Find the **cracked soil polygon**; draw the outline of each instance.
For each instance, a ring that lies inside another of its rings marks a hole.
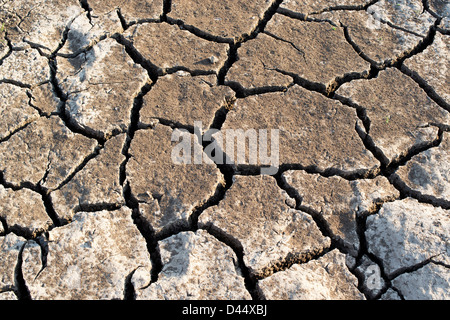
[[[323,236],[311,217],[303,212],[292,209],[285,202],[290,200],[288,195],[278,187],[274,178],[269,176],[249,177],[237,177],[224,199],[217,207],[210,207],[200,215],[199,223],[208,229],[214,230],[218,229],[225,233],[224,237],[229,238],[231,242],[238,241],[242,247],[245,263],[260,276],[270,274],[275,265],[297,257],[301,259],[302,255],[318,253],[329,246],[329,238]],[[266,237],[261,237],[261,232],[265,233]],[[271,195],[271,201],[269,201],[269,195]]]
[[[380,72],[377,78],[366,80],[358,80],[345,84],[337,90],[337,94],[348,97],[355,103],[365,108],[370,124],[370,129],[368,133],[373,140],[376,146],[380,148],[389,162],[407,153],[409,149],[437,139],[438,129],[435,127],[423,127],[424,124],[433,123],[448,124],[450,120],[449,112],[442,108],[429,98],[425,92],[410,78],[397,69],[390,68]]]
[[[286,81],[282,75],[286,72],[295,74],[309,81],[328,85],[337,78],[352,72],[362,72],[368,70],[370,65],[357,54],[346,40],[341,27],[334,27],[326,22],[307,22],[277,14],[268,23],[263,33],[259,34],[256,38],[245,43],[238,50],[239,59],[230,70],[227,80],[241,82],[247,87],[260,87],[266,85],[286,85]],[[269,80],[268,84],[264,84],[265,79]]]
[[[6,141],[0,144],[0,166],[5,180],[15,186],[19,186],[29,184],[40,185],[48,189],[55,188],[68,177],[71,173],[83,160],[88,154],[92,153],[96,145],[96,141],[70,131],[58,117],[53,116],[49,118],[42,117],[38,119],[14,134]]]
[[[81,53],[73,58],[57,58],[58,70],[57,78],[60,86],[67,95],[67,109],[72,119],[85,130],[97,133],[102,136],[106,136],[116,132],[125,131],[128,126],[134,99],[144,84],[151,82],[146,71],[129,57],[122,46],[112,39],[107,39],[98,43],[86,53]]]

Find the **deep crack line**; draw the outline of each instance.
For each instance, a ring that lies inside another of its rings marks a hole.
[[[155,236],[155,230],[147,220],[141,215],[138,201],[133,194],[129,183],[126,179],[126,167],[131,156],[129,152],[130,147],[135,134],[139,127],[140,111],[143,105],[143,98],[150,90],[157,80],[157,76],[153,83],[147,83],[143,85],[140,91],[134,99],[130,117],[130,123],[128,127],[126,140],[122,149],[122,153],[125,157],[125,160],[119,165],[119,182],[122,187],[125,204],[132,212],[132,219],[138,230],[146,242],[147,248],[149,254],[152,267],[151,274],[151,283],[156,282],[162,269],[162,260],[159,252],[158,243]],[[131,278],[125,282],[125,297],[133,297],[134,288],[131,290]]]

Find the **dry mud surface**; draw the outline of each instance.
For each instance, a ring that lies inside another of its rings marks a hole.
[[[441,299],[450,299],[450,70],[450,3],[443,0],[346,0],[320,1],[228,0],[224,1],[156,0],[152,1],[86,0],[0,0],[0,299]],[[214,128],[213,138],[229,129],[279,129],[279,167],[275,174],[263,174],[264,163],[221,163],[217,148],[214,159],[208,157],[204,138]],[[172,160],[173,134],[181,130],[204,159],[204,164],[177,164]],[[196,131],[195,121],[201,122],[203,127]]]

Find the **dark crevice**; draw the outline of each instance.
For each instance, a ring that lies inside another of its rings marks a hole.
[[[414,145],[410,148],[405,153],[400,155],[391,161],[387,167],[382,169],[382,171],[385,176],[389,176],[397,170],[401,166],[403,166],[415,156],[419,154],[432,148],[436,148],[441,144],[443,137],[443,131],[439,128],[436,139],[432,141],[427,141]]]
[[[13,48],[11,41],[8,37],[8,33],[6,29],[4,32],[4,41],[6,41],[6,46],[7,44],[8,49],[7,53],[2,57],[0,59],[0,66],[2,65],[4,60],[8,58],[12,53],[14,51]]]
[[[447,101],[437,94],[433,87],[427,83],[427,81],[422,78],[418,73],[412,70],[405,66],[405,64],[402,64],[399,69],[401,72],[408,76],[412,79],[424,90],[428,97],[441,107],[447,111],[450,112],[450,105]]]
[[[382,19],[379,20],[379,21],[384,24],[388,25],[390,28],[395,29],[401,31],[405,33],[408,33],[417,37],[421,38],[425,37],[419,33],[413,31],[403,27],[396,25],[389,21]]]
[[[241,272],[244,279],[245,285],[253,300],[265,300],[265,297],[262,291],[259,287],[257,279],[251,268],[247,267],[244,261],[244,250],[242,245],[239,240],[228,234],[222,230],[218,228],[211,223],[207,223],[205,224],[201,224],[198,228],[205,230],[214,237],[218,240],[231,248],[234,252],[237,258],[237,266]]]
[[[264,32],[265,28],[268,23],[277,12],[281,3],[284,1],[282,0],[274,0],[271,5],[266,11],[263,16],[263,17],[255,28],[250,34],[249,36],[245,36],[241,37],[243,41],[247,41],[256,38],[258,34]]]
[[[280,172],[275,175],[275,178],[280,189],[284,190],[289,196],[295,200],[295,209],[303,212],[311,216],[319,229],[322,235],[331,239],[331,245],[329,250],[336,248],[344,252],[348,252],[343,241],[343,240],[338,237],[334,235],[328,223],[322,214],[311,208],[302,204],[303,199],[296,189],[289,184],[286,180],[283,174]],[[281,263],[281,265],[287,265],[291,262],[298,263],[294,261],[302,261],[304,262],[307,257],[314,256],[321,253],[321,249],[320,252],[311,252],[307,253],[304,258],[301,254],[297,257],[292,257]]]
[[[152,119],[158,120],[158,122],[162,125],[167,126],[174,130],[174,129],[178,129],[187,131],[192,134],[194,134],[194,126],[190,125],[186,125],[181,123],[180,122],[162,118],[156,117]]]
[[[368,9],[372,5],[376,3],[381,0],[372,0],[366,4],[354,5],[341,5],[331,6],[318,11],[312,12],[305,14],[298,12],[293,11],[285,8],[279,8],[277,12],[278,13],[285,15],[289,17],[305,21],[316,21],[321,19],[310,18],[308,15],[318,15],[326,12],[339,11],[364,11]]]
[[[344,36],[347,42],[348,43],[349,43],[355,52],[363,59],[371,64],[371,66],[376,67],[378,70],[380,67],[377,62],[373,60],[363,52],[361,48],[354,42],[350,35],[348,27],[344,25],[342,25],[343,30],[344,32]]]
[[[147,83],[143,85],[140,91],[134,99],[130,117],[130,122],[128,127],[126,140],[122,149],[122,153],[125,157],[125,160],[119,165],[119,182],[123,189],[123,196],[125,200],[125,205],[132,210],[132,218],[134,223],[145,240],[150,257],[152,266],[151,277],[151,281],[153,282],[157,281],[158,275],[162,268],[162,262],[154,230],[150,223],[141,215],[139,207],[139,202],[133,194],[128,181],[126,181],[126,167],[131,156],[129,151],[131,144],[136,132],[139,128],[140,111],[143,105],[143,98],[151,89],[158,79],[157,75],[153,74],[154,80],[152,84]]]
[[[244,34],[237,38],[232,41],[223,41],[229,43],[230,47],[228,51],[228,58],[223,66],[220,70],[218,74],[218,85],[222,85],[225,83],[225,79],[226,75],[233,64],[239,59],[237,52],[240,46],[245,42],[256,38],[258,34],[263,32],[267,24],[272,18],[278,10],[279,6],[282,2],[282,0],[275,0],[272,4],[266,11],[254,30],[251,31],[250,34]]]
[[[70,222],[65,219],[59,217],[55,209],[54,210],[53,202],[51,196],[45,188],[38,186],[38,193],[40,193],[42,198],[43,203],[46,210],[47,215],[49,216],[52,221],[54,226],[58,227],[62,226]]]
[[[63,225],[67,223],[67,221],[63,219],[59,218],[54,208],[50,193],[48,189],[39,184],[36,185],[32,183],[27,181],[23,182],[18,186],[12,184],[4,180],[3,172],[0,171],[0,185],[15,191],[23,189],[28,189],[37,193],[41,196],[47,214],[52,221],[54,226],[58,227]],[[43,232],[36,232],[39,236]]]
[[[39,51],[41,55],[47,56],[47,58],[51,59],[55,59],[54,58],[57,54],[64,46],[67,41],[69,32],[71,28],[71,26],[74,20],[80,16],[78,15],[79,16],[75,16],[66,26],[63,32],[61,41],[60,42],[57,47],[49,56],[43,54]],[[90,17],[89,15],[88,18]]]
[[[213,70],[197,70],[195,69],[193,70],[183,66],[174,66],[176,67],[171,67],[164,70],[164,75],[168,74],[172,74],[176,73],[180,71],[188,72],[192,77],[206,75],[204,76],[211,75],[216,75],[216,72]]]
[[[89,44],[76,50],[71,53],[58,53],[60,52],[55,53],[55,56],[60,57],[62,57],[68,59],[72,59],[77,58],[80,54],[85,54],[89,51],[93,49],[92,48],[100,42],[108,38],[108,34],[103,34],[98,37],[90,41]]]
[[[214,195],[212,196],[205,202],[201,205],[194,208],[189,218],[190,225],[192,230],[194,231],[198,229],[198,220],[200,215],[207,209],[211,207],[216,206],[223,200],[225,196],[227,191],[231,186],[232,182],[232,178],[225,178],[224,181],[219,183],[216,188]]]
[[[437,27],[442,19],[437,19],[433,25],[430,28],[426,36],[425,37],[418,35],[422,38],[414,48],[405,51],[395,57],[387,59],[381,63],[377,62],[364,53],[362,49],[354,42],[350,35],[348,26],[342,25],[344,32],[344,36],[347,42],[351,45],[354,50],[361,58],[370,63],[371,67],[370,71],[366,79],[371,79],[377,77],[379,71],[384,70],[389,67],[395,67],[402,70],[403,62],[407,59],[411,57],[424,51],[434,40],[436,33]]]
[[[450,35],[450,29],[445,29],[438,26],[437,29],[437,31],[441,33],[443,35],[448,35],[446,36]]]
[[[317,92],[322,94],[328,97],[329,95],[327,89],[328,89],[326,85],[322,83],[316,82],[311,81],[301,77],[297,74],[295,73],[282,70],[276,68],[272,70],[275,71],[284,75],[289,76],[292,78],[294,83],[310,91]]]
[[[245,98],[250,96],[259,95],[267,93],[281,92],[285,92],[294,84],[291,84],[287,86],[267,86],[250,88],[246,88],[242,86],[239,82],[226,80],[227,81],[224,81],[223,85],[227,86],[232,89],[235,93],[237,98]]]
[[[331,239],[331,243],[330,250],[336,248],[345,253],[349,253],[343,240],[339,237],[334,234],[329,224],[326,220],[321,213],[307,206],[299,204],[296,209],[301,211],[310,215],[316,224],[320,231],[323,236]]]
[[[365,294],[366,298],[370,300],[374,300],[378,299],[388,290],[391,285],[391,282],[384,269],[383,261],[375,255],[369,251],[367,239],[365,233],[367,229],[367,220],[368,216],[378,214],[384,203],[390,201],[395,201],[395,199],[386,199],[375,202],[373,207],[367,212],[356,215],[356,231],[358,236],[359,242],[359,248],[358,253],[356,257],[356,262],[354,267],[349,269],[358,279],[358,289]],[[355,271],[361,264],[365,255],[380,268],[380,276],[384,282],[384,286],[378,290],[378,294],[374,294],[371,292],[366,292],[366,288],[364,282],[365,279],[361,273]]]
[[[49,118],[53,115],[56,115],[56,112],[47,113],[42,110],[33,104],[33,102],[35,99],[33,96],[32,91],[28,90],[27,89],[26,93],[29,99],[28,104],[30,107],[37,111],[40,117],[44,117]]]
[[[20,300],[32,300],[32,298],[29,290],[24,279],[22,270],[23,258],[23,251],[27,243],[24,243],[20,249],[17,260],[17,263],[14,270],[14,277],[15,293],[19,301]]]
[[[131,156],[129,153],[129,148],[131,147],[131,143],[137,130],[139,129],[140,111],[143,105],[143,99],[146,94],[150,91],[152,87],[156,82],[156,81],[151,84],[146,84],[142,87],[140,91],[134,99],[130,117],[130,122],[128,127],[126,140],[122,149],[122,153],[125,157],[125,160],[121,164],[119,168],[119,183],[123,186],[126,179],[126,166]]]
[[[413,56],[423,52],[425,49],[433,43],[437,31],[437,27],[440,23],[442,19],[438,18],[435,22],[430,28],[427,34],[413,49],[405,53],[392,65],[400,69],[404,61],[405,60]]]
[[[9,84],[11,84],[22,88],[31,89],[32,86],[28,84],[24,83],[21,82],[16,80],[10,79],[0,79],[0,84],[4,83]]]
[[[367,130],[364,130],[359,126],[357,122],[355,124],[355,129],[366,149],[370,151],[373,155],[381,164],[381,168],[382,172],[388,165],[390,161],[384,154],[382,150],[378,147],[375,144],[372,138],[367,132]]]
[[[8,225],[6,219],[4,217],[0,216],[0,223],[2,227],[3,231],[1,233],[0,231],[0,236],[3,236],[10,232],[9,231]]]
[[[136,300],[136,293],[132,280],[134,274],[137,269],[134,269],[126,278],[124,284],[124,296],[123,300]]]
[[[6,142],[7,141],[13,136],[17,133],[25,129],[32,123],[38,119],[35,119],[20,126],[16,128],[10,132],[5,136],[1,138],[0,139],[0,143]]]

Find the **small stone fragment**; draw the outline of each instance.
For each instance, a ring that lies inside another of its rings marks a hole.
[[[233,251],[203,230],[195,232],[182,232],[159,242],[163,268],[158,277],[158,281],[152,284],[147,288],[137,292],[137,299],[153,300],[157,299],[172,300],[239,300],[243,299],[250,300],[251,296],[245,288],[245,280],[236,266],[236,257]]]
[[[379,266],[375,263],[368,257],[364,255],[361,260],[360,264],[355,268],[355,273],[359,275],[362,280],[363,286],[362,284],[363,291],[370,299],[374,299],[381,291],[385,285],[385,281],[381,276],[381,270]]]
[[[345,255],[335,249],[316,260],[310,261],[304,264],[296,264],[286,270],[278,272],[269,277],[259,281],[260,287],[268,300],[365,300],[364,296],[357,288],[357,278],[349,272],[345,264]]]
[[[398,293],[396,291],[391,288],[390,288],[381,296],[380,300],[402,300]]]

